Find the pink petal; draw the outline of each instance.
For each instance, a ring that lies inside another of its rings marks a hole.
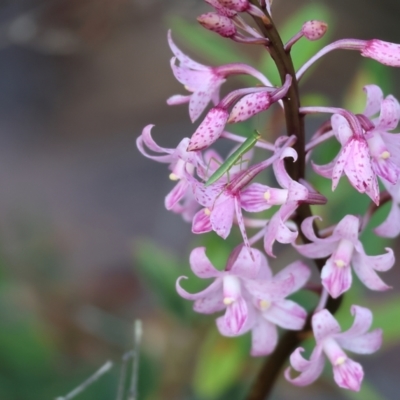
[[[249,212],[258,212],[263,211],[270,208],[272,204],[270,203],[270,199],[266,200],[264,196],[266,192],[270,190],[268,186],[257,183],[253,183],[240,192],[241,205],[243,209]]]
[[[165,206],[167,210],[171,210],[183,197],[186,193],[189,187],[189,185],[187,181],[183,179],[184,180],[180,180],[168,194],[165,199]]]
[[[180,51],[178,47],[175,44],[172,39],[171,30],[169,30],[168,33],[168,42],[171,49],[174,54],[178,59],[181,63],[183,65],[188,68],[190,68],[196,70],[207,70],[210,68],[196,62],[191,59],[186,55]]]
[[[210,220],[210,214],[208,210],[209,209],[204,208],[200,210],[194,215],[192,222],[192,232],[195,234],[199,234],[206,233],[212,231],[212,226]]]
[[[272,304],[263,314],[264,318],[276,325],[282,328],[292,330],[301,330],[305,323],[307,317],[307,313],[305,309],[294,302],[290,300],[279,300],[281,301],[273,302]]]
[[[399,235],[400,231],[400,209],[398,205],[393,200],[391,207],[391,209],[387,217],[383,223],[374,229],[374,232],[378,235],[383,237],[394,238]]]
[[[340,345],[342,347],[354,353],[361,354],[371,354],[377,351],[381,347],[382,341],[382,329],[376,329],[372,331],[363,335],[351,338],[338,338],[337,341]]]
[[[337,155],[334,160],[327,164],[323,165],[318,165],[311,161],[311,164],[314,171],[318,174],[328,179],[332,179],[333,169],[336,164],[338,157]]]
[[[322,267],[321,276],[322,284],[333,298],[337,298],[343,293],[350,289],[352,281],[351,269],[349,265],[343,266],[337,266],[332,260],[332,258],[329,258],[323,268]]]
[[[194,274],[199,277],[204,279],[211,278],[221,277],[224,274],[215,268],[214,267],[206,255],[206,247],[199,247],[194,249],[193,249],[190,255],[190,262],[191,268]]]
[[[360,222],[358,217],[351,215],[346,215],[337,225],[334,230],[334,235],[342,239],[346,239],[355,244],[360,240],[358,240],[359,230],[359,226]]]
[[[203,70],[191,70],[181,66],[178,66],[175,64],[176,58],[172,58],[170,62],[171,68],[175,78],[182,84],[186,87],[185,88],[191,92],[195,92],[199,90],[204,89],[210,86],[210,83],[213,78],[209,71]]]
[[[387,98],[383,100],[381,106],[381,110],[376,128],[383,131],[388,131],[392,130],[396,128],[398,124],[400,115],[400,106],[397,100],[392,96],[387,96]]]
[[[334,242],[327,241],[326,239],[320,240],[318,242],[305,244],[301,245],[292,244],[298,252],[305,257],[313,259],[324,258],[332,254],[337,246],[337,240]]]
[[[245,286],[249,293],[254,297],[258,299],[264,299],[270,301],[279,301],[281,300],[293,292],[294,283],[295,281],[293,276],[289,275],[288,277],[283,276],[278,280],[274,279],[270,280],[259,281],[251,280],[245,282]]]
[[[217,278],[217,279],[206,288],[204,290],[197,293],[192,294],[188,292],[180,286],[180,281],[183,279],[188,279],[187,277],[183,276],[182,276],[177,279],[176,285],[176,289],[179,295],[184,298],[188,300],[196,300],[207,297],[207,296],[212,295],[215,291],[219,291],[221,294],[221,299],[222,297],[222,279]]]
[[[229,261],[233,263],[226,268],[233,274],[242,278],[250,279],[254,279],[258,277],[260,267],[265,259],[265,257],[262,252],[256,249],[252,249],[253,259],[251,257],[247,248],[242,246],[236,259]]]
[[[226,239],[230,232],[232,227],[234,215],[235,206],[234,205],[234,198],[226,196],[222,201],[218,201],[211,212],[210,220],[214,231],[220,236],[224,239]]]
[[[395,258],[394,255],[393,250],[389,248],[384,249],[388,252],[385,254],[375,256],[371,256],[363,255],[364,261],[365,262],[372,268],[378,271],[386,271],[392,268],[395,262]]]
[[[151,130],[155,125],[147,125],[143,130],[141,136],[138,137],[136,141],[137,146],[140,152],[146,157],[159,162],[168,163],[172,162],[173,158],[172,153],[176,150],[174,149],[162,148],[156,144],[151,135]],[[144,145],[145,145],[151,150],[158,153],[166,153],[166,155],[160,156],[151,155],[146,152]]]
[[[290,362],[294,369],[302,373],[295,378],[290,378],[290,367],[285,370],[285,377],[288,381],[297,386],[306,386],[314,382],[321,374],[324,368],[325,360],[322,354],[321,348],[317,345],[311,356],[310,361],[307,360],[302,357],[301,354],[304,350],[303,348],[298,348],[291,354],[290,358]]]
[[[227,307],[224,317],[225,322],[226,326],[232,334],[232,335],[236,335],[240,332],[244,325],[246,321],[248,313],[248,309],[246,301],[241,297],[240,297]]]
[[[334,379],[338,386],[342,388],[347,389],[354,391],[359,391],[360,389],[364,374],[362,366],[358,363],[348,358],[344,363],[333,367]]]
[[[251,330],[255,323],[256,319],[256,317],[254,309],[251,305],[250,307],[249,305],[248,310],[247,318],[241,329],[236,333],[232,331],[230,326],[227,322],[225,316],[220,317],[216,319],[217,328],[221,334],[221,335],[229,337],[238,336],[243,334]]]
[[[336,320],[328,310],[324,309],[313,315],[312,320],[312,326],[314,334],[315,339],[317,344],[321,343],[324,339],[336,334],[342,330]]]
[[[331,120],[332,128],[334,132],[337,139],[341,144],[343,146],[348,142],[353,135],[353,134],[352,130],[348,122],[343,116],[338,114],[334,114],[331,118]]]
[[[391,287],[385,284],[372,268],[372,267],[367,264],[364,257],[358,253],[356,253],[353,258],[353,267],[354,271],[357,275],[362,283],[367,287],[372,290],[383,291],[390,289]]]
[[[307,200],[309,192],[307,188],[304,186],[295,181],[292,181],[289,186],[288,189],[288,195],[287,202],[291,202]]]
[[[363,113],[365,115],[368,117],[372,117],[373,116],[380,111],[381,104],[383,100],[383,93],[380,87],[376,85],[367,85],[362,89],[365,91],[367,95],[366,106]]]
[[[293,203],[288,203],[283,205],[277,213],[276,212],[267,225],[266,232],[264,238],[264,248],[267,254],[273,257],[275,257],[272,251],[272,247],[275,241],[286,244],[289,243],[293,243],[296,239],[298,235],[298,231],[293,231],[288,228],[285,223],[290,217],[291,215],[298,206],[294,201]]]
[[[223,297],[221,291],[218,286],[214,291],[210,292],[205,296],[199,299],[195,300],[193,306],[193,310],[199,313],[206,314],[212,314],[224,310],[226,306],[223,301]]]
[[[209,103],[213,96],[213,90],[211,85],[200,90],[195,91],[191,96],[189,104],[189,115],[192,122],[195,122],[203,112]]]
[[[252,336],[251,355],[256,357],[261,356],[266,356],[272,353],[276,346],[278,339],[278,335],[277,328],[272,324],[268,321],[261,317],[260,316],[255,324],[252,329]]]
[[[228,112],[224,109],[216,107],[210,110],[207,115],[203,121],[192,136],[189,143],[187,151],[196,151],[201,150],[208,147],[217,140],[222,133],[226,124],[228,116]]]
[[[400,65],[400,45],[376,39],[373,39],[366,42],[365,48],[361,51],[361,55],[365,57],[371,58],[385,65],[399,67]]]
[[[276,180],[282,188],[288,189],[293,180],[289,175],[286,170],[285,163],[285,158],[292,158],[293,162],[295,162],[298,156],[296,151],[292,148],[289,147],[284,149],[281,154],[278,160],[273,163],[273,167]]]
[[[188,103],[190,101],[191,95],[174,95],[170,97],[166,101],[168,105],[179,105]]]
[[[236,123],[244,121],[261,112],[266,110],[270,107],[271,101],[271,97],[267,90],[264,92],[251,93],[243,97],[236,103],[231,112],[227,123]]]
[[[302,287],[303,287],[308,280],[311,274],[311,270],[307,265],[300,261],[295,261],[287,266],[279,272],[273,277],[274,281],[283,281],[290,277],[293,278],[293,282],[292,291],[287,294],[293,293],[297,291]]]
[[[241,208],[240,199],[239,201],[238,196],[234,196],[234,202],[237,222],[242,235],[243,241],[251,257],[253,258],[252,251],[250,247],[250,244],[248,239],[245,225]]]

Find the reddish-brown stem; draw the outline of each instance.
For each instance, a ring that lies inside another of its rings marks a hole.
[[[293,147],[297,151],[298,159],[296,163],[288,162],[286,166],[288,172],[292,178],[297,181],[305,178],[305,137],[304,116],[299,113],[300,103],[298,84],[292,60],[290,55],[290,51],[286,51],[283,43],[271,17],[265,9],[263,11],[267,17],[263,20],[259,18],[254,18],[260,30],[270,42],[268,49],[270,54],[277,66],[280,76],[281,82],[283,83],[287,74],[291,75],[292,79],[292,83],[287,95],[283,99],[286,127],[288,136],[295,135],[297,140]],[[311,334],[311,313],[302,331],[288,331],[281,338],[275,350],[266,360],[250,390],[246,400],[265,400],[272,390],[275,380],[289,356],[303,340],[303,339]],[[303,203],[298,209],[294,219],[299,227],[304,219],[312,215],[309,205]],[[341,302],[341,296],[337,299],[328,298],[327,309],[333,313],[337,310]],[[318,269],[321,270],[325,263],[325,260],[315,260]],[[258,0],[249,0],[253,5],[259,6]],[[303,242],[308,242],[307,238],[300,232]]]

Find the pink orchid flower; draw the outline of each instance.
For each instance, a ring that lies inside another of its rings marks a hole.
[[[391,288],[380,279],[375,271],[388,271],[394,264],[395,260],[393,252],[390,248],[386,248],[387,253],[382,255],[372,256],[366,255],[362,244],[358,238],[359,232],[359,218],[351,215],[347,215],[339,222],[333,231],[332,235],[323,239],[316,236],[313,229],[313,222],[317,217],[310,217],[304,220],[301,227],[304,234],[312,243],[301,245],[294,245],[301,255],[314,259],[329,257],[321,272],[322,284],[333,298],[337,298],[351,287],[352,280],[351,267],[364,285],[372,290],[382,291]]]
[[[242,330],[237,333],[232,332],[223,317],[217,318],[217,325],[221,334],[225,336],[235,336],[251,331],[252,338],[251,353],[252,356],[266,356],[273,352],[276,346],[278,339],[278,327],[290,330],[301,330],[305,324],[307,313],[305,309],[286,297],[299,290],[308,281],[310,274],[310,269],[302,262],[296,261],[283,269],[274,276],[268,265],[265,270],[263,279],[253,280],[246,282],[246,287],[251,299],[251,305],[248,306],[248,316],[247,323],[243,325]]]
[[[374,229],[374,232],[378,235],[382,237],[393,238],[397,237],[400,233],[400,180],[397,184],[393,185],[383,179],[382,181],[392,199],[392,204],[389,213],[386,218],[379,226]]]
[[[370,118],[374,127],[366,133],[367,142],[369,147],[373,169],[377,175],[394,184],[398,181],[400,174],[400,135],[388,132],[397,127],[400,117],[400,106],[398,102],[394,97],[390,95],[383,99],[383,94],[381,89],[375,85],[366,85],[363,90],[367,93],[367,100],[366,107],[363,113],[366,117]],[[379,117],[374,119],[372,117],[379,112]]]
[[[360,354],[372,354],[380,348],[382,341],[382,332],[379,328],[369,332],[372,322],[372,314],[370,310],[359,306],[353,305],[350,312],[355,316],[354,322],[351,328],[345,332],[341,332],[341,328],[333,316],[325,309],[318,312],[312,317],[312,324],[316,345],[308,361],[301,354],[305,349],[298,347],[290,357],[290,362],[293,368],[301,374],[295,378],[291,378],[290,373],[290,366],[285,372],[285,376],[288,381],[298,386],[305,386],[310,384],[316,380],[321,374],[323,370],[325,362],[324,353],[333,366],[333,373],[335,382],[342,388],[354,391],[359,391],[363,378],[364,374],[362,366],[358,363],[349,358],[343,349]]]
[[[379,204],[379,190],[377,178],[372,165],[369,147],[358,120],[355,116],[353,116],[358,127],[357,131],[353,131],[354,127],[351,127],[347,119],[338,114],[334,114],[331,118],[332,128],[336,137],[343,147],[333,161],[325,165],[317,165],[312,163],[313,169],[319,174],[329,179],[332,179],[332,190],[335,190],[343,173],[346,174],[352,186],[361,193],[365,193],[377,204]]]
[[[269,80],[261,73],[249,65],[238,63],[228,64],[216,67],[209,67],[196,62],[183,53],[174,43],[171,36],[171,31],[168,32],[168,42],[171,49],[175,56],[171,60],[171,67],[174,75],[177,80],[184,85],[187,90],[193,93],[187,96],[177,95],[168,98],[167,103],[171,105],[189,103],[189,114],[193,123],[198,118],[207,106],[210,101],[217,105],[219,101],[219,93],[221,85],[225,82],[226,78],[231,75],[244,74],[252,76],[261,82],[264,86],[272,86]],[[181,65],[175,65],[177,59]]]
[[[187,197],[192,196],[189,189],[190,187],[186,177],[188,173],[193,174],[196,166],[202,161],[197,152],[187,152],[186,150],[189,142],[189,138],[184,138],[175,149],[160,147],[153,139],[151,135],[151,130],[154,125],[147,125],[143,130],[141,135],[137,139],[136,143],[139,150],[144,156],[153,160],[163,163],[168,163],[171,171],[169,178],[173,181],[178,182],[165,198],[165,205],[168,210],[172,210],[179,213],[184,213],[188,206],[193,207],[193,201],[187,202]],[[187,204],[185,210],[178,204],[183,198]],[[152,155],[147,152],[146,147],[155,153],[159,153],[161,155]]]
[[[221,334],[227,336],[238,336],[252,330],[252,347],[251,354],[255,356],[267,355],[274,350],[278,338],[276,325],[288,329],[298,330],[303,327],[307,314],[304,309],[292,301],[285,298],[302,287],[309,278],[310,270],[305,264],[298,262],[290,264],[273,277],[265,256],[258,249],[252,249],[254,260],[250,257],[248,252],[243,246],[239,246],[232,253],[223,272],[215,269],[205,254],[205,247],[197,248],[192,251],[190,258],[191,269],[199,278],[214,278],[214,282],[200,293],[190,294],[182,288],[180,282],[186,277],[180,277],[177,282],[176,287],[179,294],[186,299],[194,301],[194,310],[200,313],[210,314],[216,312],[225,310],[225,314],[217,319],[217,326]]]

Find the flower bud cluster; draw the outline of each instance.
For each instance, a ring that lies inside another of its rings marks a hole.
[[[177,279],[176,289],[183,298],[194,301],[194,310],[204,314],[221,313],[216,321],[220,334],[234,337],[251,331],[252,339],[251,355],[256,356],[268,355],[273,352],[278,342],[278,327],[289,330],[313,330],[316,346],[308,361],[302,357],[302,347],[294,351],[290,358],[291,366],[301,374],[293,378],[288,367],[284,376],[295,385],[303,386],[315,381],[322,372],[326,358],[332,363],[334,379],[340,387],[358,391],[363,378],[363,370],[360,364],[350,359],[345,351],[363,354],[374,353],[381,346],[382,332],[378,329],[368,332],[372,323],[372,313],[364,307],[353,305],[354,325],[343,333],[327,305],[327,298],[338,299],[352,287],[353,273],[369,290],[384,291],[391,288],[377,274],[391,268],[395,262],[393,251],[388,247],[382,255],[368,256],[359,238],[373,211],[363,216],[343,215],[334,227],[322,234],[316,232],[316,222],[322,218],[300,212],[300,207],[326,203],[327,199],[302,177],[295,179],[287,169],[288,161],[296,162],[299,157],[310,161],[315,172],[331,180],[333,192],[344,174],[357,192],[367,194],[374,204],[371,210],[376,210],[383,196],[379,187],[379,179],[386,189],[385,198],[392,200],[392,208],[386,220],[374,230],[378,236],[396,237],[400,232],[400,135],[391,132],[400,120],[400,105],[393,96],[384,97],[379,86],[369,85],[364,88],[367,96],[365,111],[360,115],[338,107],[299,107],[296,114],[329,113],[331,117],[302,149],[295,146],[298,136],[281,136],[273,144],[260,139],[259,134],[244,138],[227,131],[229,124],[239,123],[268,110],[276,103],[280,106],[288,107],[284,100],[297,94],[290,91],[310,66],[322,56],[335,49],[355,50],[386,65],[400,66],[400,45],[374,40],[342,39],[323,48],[293,75],[287,74],[280,87],[274,87],[262,72],[246,64],[234,63],[213,67],[200,64],[190,58],[177,47],[169,31],[168,42],[174,56],[171,60],[172,73],[190,94],[171,96],[167,102],[171,105],[188,103],[190,119],[195,122],[212,102],[211,107],[196,129],[174,149],[160,147],[151,136],[152,125],[146,126],[137,141],[138,149],[143,155],[156,161],[169,164],[170,179],[177,182],[165,199],[166,208],[182,216],[191,225],[193,234],[202,234],[212,231],[226,240],[235,225],[239,228],[243,242],[234,247],[223,271],[216,270],[208,258],[204,247],[195,248],[190,255],[191,270],[200,278],[215,280],[200,293],[190,294],[182,286],[183,276]],[[260,2],[260,8],[245,0],[205,0],[215,11],[197,18],[204,27],[230,39],[260,45],[263,51],[271,41],[243,19],[240,13],[246,13],[267,25],[270,20],[270,2]],[[301,261],[296,261],[274,274],[266,256],[275,257],[273,246],[275,242],[289,245],[303,257],[324,260],[320,269],[320,301],[310,316],[301,305],[285,297],[301,289],[309,289],[310,267]],[[316,165],[312,159],[312,149],[335,136],[341,147],[335,158],[327,165]],[[284,47],[287,51],[302,37],[311,40],[319,40],[328,28],[324,22],[312,20],[303,24],[299,31]],[[230,77],[238,74],[246,75],[256,80],[253,87],[235,89],[220,100],[220,87]],[[209,146],[223,138],[240,143],[225,160]],[[270,168],[277,183],[274,187],[253,180]],[[268,152],[259,163],[251,163],[254,149]],[[256,214],[273,207],[275,211],[268,221]],[[261,240],[263,252],[254,246]],[[256,233],[250,238],[247,231],[255,229]],[[312,324],[307,326],[307,317]]]

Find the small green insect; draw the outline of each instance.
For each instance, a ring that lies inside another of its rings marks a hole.
[[[208,186],[214,183],[232,168],[241,157],[252,148],[254,147],[257,141],[261,138],[261,134],[256,130],[254,131],[250,137],[247,138],[225,161],[210,177],[206,182],[204,186]]]

